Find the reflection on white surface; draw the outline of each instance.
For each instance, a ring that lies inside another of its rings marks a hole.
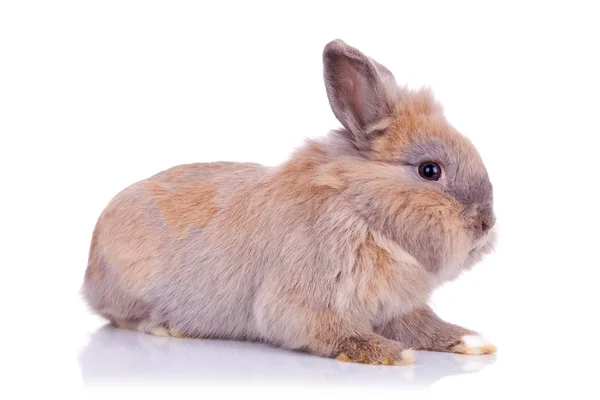
[[[183,384],[206,385],[233,383],[238,384],[267,384],[388,385],[409,388],[424,388],[447,376],[477,372],[495,362],[495,356],[470,356],[442,353],[416,352],[416,362],[409,366],[375,366],[343,363],[332,359],[328,359],[254,343],[226,341],[165,338],[119,329],[108,325],[96,330],[80,355],[79,362],[84,385],[142,384]]]

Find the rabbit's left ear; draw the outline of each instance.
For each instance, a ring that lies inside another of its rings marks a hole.
[[[358,50],[339,40],[334,40],[326,45],[323,54],[324,76],[329,102],[336,117],[358,142],[368,138],[369,128],[391,115],[392,103],[390,95],[397,87],[393,74],[386,68],[368,57]]]

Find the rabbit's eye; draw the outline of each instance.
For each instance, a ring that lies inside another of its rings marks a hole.
[[[441,170],[440,166],[436,163],[432,162],[427,162],[420,165],[418,169],[419,175],[423,178],[427,180],[436,181],[440,179],[441,175]]]

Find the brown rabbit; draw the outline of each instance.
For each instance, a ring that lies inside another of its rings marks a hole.
[[[176,166],[128,187],[112,199],[101,215],[94,230],[83,289],[84,298],[95,311],[120,327],[165,336],[254,340],[342,360],[374,364],[405,364],[413,361],[412,349],[478,354],[495,352],[495,347],[475,332],[443,321],[426,305],[431,292],[439,285],[458,276],[491,250],[495,236],[492,187],[485,167],[475,147],[446,121],[441,107],[427,90],[411,91],[397,85],[391,71],[338,39],[327,44],[323,54],[325,83],[332,110],[344,127],[319,140],[310,140],[281,165],[272,168],[250,163],[217,162]]]

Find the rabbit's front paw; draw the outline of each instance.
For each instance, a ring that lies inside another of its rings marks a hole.
[[[492,354],[497,351],[497,347],[493,344],[488,341],[484,336],[478,335],[463,335],[459,343],[451,348],[450,351],[456,353],[472,355]]]
[[[406,365],[414,362],[414,354],[412,350],[404,350],[400,343],[389,340],[380,340],[373,338],[351,337],[343,341],[340,345],[341,350],[337,357],[337,360],[347,362],[359,363],[377,365]]]

